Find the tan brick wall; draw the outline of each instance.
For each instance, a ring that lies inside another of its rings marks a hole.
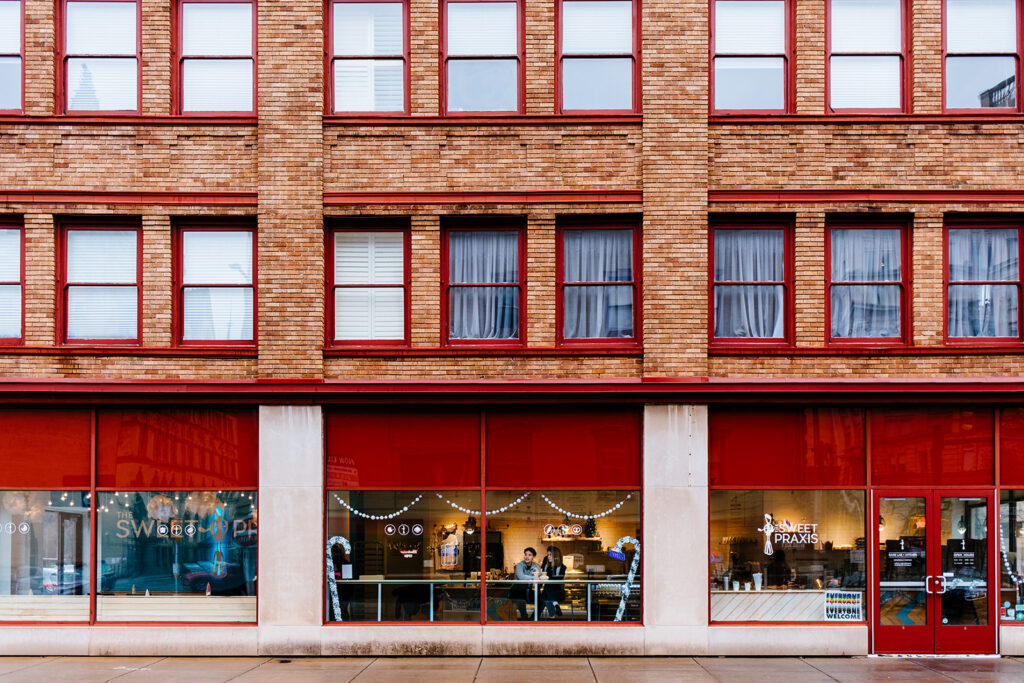
[[[825,213],[818,211],[801,211],[796,214],[794,239],[795,285],[796,304],[795,311],[795,345],[800,346],[821,346],[825,337],[825,305],[824,296],[825,260],[824,256],[825,244]]]
[[[793,110],[799,114],[820,115],[826,113],[825,90],[825,30],[825,4],[829,0],[820,0],[816,2],[796,2],[795,12],[796,18],[796,101]]]
[[[24,93],[26,114],[40,116],[54,114],[55,61],[54,56],[55,42],[53,26],[54,22],[55,3],[50,0],[23,0],[25,13],[25,72]]]

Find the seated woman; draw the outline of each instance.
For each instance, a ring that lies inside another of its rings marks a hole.
[[[547,575],[549,582],[543,586],[541,597],[549,620],[563,615],[558,602],[564,601],[566,596],[564,581],[566,569],[564,565],[561,551],[556,546],[548,546],[547,555],[543,562],[542,569]]]

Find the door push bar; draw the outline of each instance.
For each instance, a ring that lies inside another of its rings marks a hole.
[[[934,576],[928,575],[930,576],[925,577],[925,592],[928,594],[932,594],[943,595],[947,590],[947,579],[944,575]],[[941,590],[932,590],[931,582],[934,580],[937,581],[941,581]]]

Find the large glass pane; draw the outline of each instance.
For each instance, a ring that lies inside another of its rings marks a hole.
[[[1001,580],[1000,578],[999,611],[1001,621],[1017,621],[1024,622],[1024,546],[1024,490],[1003,490],[1001,494],[1000,511],[1000,534],[998,540]]]
[[[1019,231],[1015,228],[974,228],[972,229],[949,229],[948,237],[949,278],[951,282],[990,281],[1014,281],[1018,279],[1019,267]]]
[[[248,112],[253,110],[253,61],[248,59],[206,59],[200,60],[188,59],[183,62],[182,76],[183,82],[183,111],[213,112],[217,111]]]
[[[403,340],[405,326],[404,289],[400,287],[377,287],[373,288],[353,287],[343,287],[335,290],[335,340]]]
[[[945,26],[946,30],[946,48],[948,53],[975,53],[1016,52],[1016,28],[1017,24],[1016,7],[1014,0],[946,0]]]
[[[21,50],[21,5],[20,1],[0,0],[0,54],[19,54]]]
[[[97,550],[100,563],[97,602],[97,621],[191,621],[256,622],[257,512],[257,491],[180,491],[146,492],[99,492]]]
[[[395,2],[367,3],[336,2],[333,7],[333,28],[334,32],[333,47],[335,55],[369,56],[374,55],[399,55],[403,53],[403,4]]]
[[[22,72],[21,59],[17,57],[0,57],[0,109],[14,110],[22,108],[22,95],[21,78]]]
[[[70,55],[135,55],[137,51],[137,36],[136,27],[137,13],[136,2],[89,2],[69,1],[66,6],[66,52]]]
[[[395,112],[404,111],[404,62],[397,60],[338,60],[333,63],[334,75],[334,112],[380,111]]]
[[[501,59],[495,60],[476,59],[472,60],[448,60],[448,78],[447,109],[452,112],[475,111],[495,112],[504,111],[516,111],[518,107],[518,62],[513,59]]]
[[[0,228],[0,282],[18,282],[21,278],[21,231],[17,229],[6,229]]]
[[[940,503],[940,540],[942,573],[937,582],[936,589],[941,595],[941,624],[950,626],[983,625],[988,624],[988,498],[984,496],[969,497],[942,497]]]
[[[552,620],[568,622],[640,622],[641,586],[640,491],[606,491],[491,491],[487,493],[486,615],[488,621],[529,621]]]
[[[784,288],[780,285],[715,285],[714,290],[714,323],[715,337],[726,338],[784,338],[783,316],[784,312]]]
[[[183,276],[184,284],[252,284],[252,231],[194,231],[190,230],[182,232],[183,250]]]
[[[899,230],[891,229],[836,229],[831,232],[831,276],[833,282],[899,282],[901,278],[901,234]]]
[[[564,58],[562,64],[563,68],[562,81],[562,108],[568,110],[633,110],[633,61],[629,58]]]
[[[633,281],[633,231],[628,229],[613,229],[609,230],[564,230],[564,279],[566,283],[605,282]]]
[[[595,286],[565,286],[564,291],[564,338],[569,339],[600,338],[630,338],[634,335],[633,324],[633,286]]]
[[[562,3],[562,50],[564,54],[580,53],[585,54],[631,53],[633,46],[633,31],[632,2],[627,0],[568,0]]]
[[[864,521],[865,493],[860,490],[815,491],[801,490],[760,491],[756,490],[719,490],[711,492],[710,513],[711,620],[716,621],[861,621],[865,619],[866,551]]]
[[[949,285],[948,290],[948,301],[949,337],[1018,337],[1018,289],[1016,285]]]
[[[1016,59],[1012,57],[946,57],[946,107],[952,109],[1016,107]]]
[[[925,497],[880,497],[879,502],[879,623],[883,625],[906,626],[927,624],[927,522]]]
[[[137,309],[138,303],[137,286],[72,286],[67,288],[67,335],[69,339],[137,339]]]
[[[137,60],[133,58],[126,59],[116,58],[69,58],[67,62],[67,109],[71,111],[132,111],[138,109],[137,88]]]
[[[252,52],[252,5],[245,3],[203,3],[187,2],[182,5],[183,19],[183,55],[188,56],[250,56]]]
[[[835,338],[899,338],[901,334],[901,291],[899,286],[865,285],[834,285],[831,289],[831,336]]]
[[[715,229],[714,234],[714,279],[718,282],[761,282],[782,281],[784,273],[784,234],[782,230],[766,229]]]
[[[327,527],[328,543],[324,557],[326,581],[325,612],[327,621],[359,622],[396,621],[431,622],[480,622],[480,582],[482,537],[479,491],[413,491],[330,491],[327,498]],[[484,550],[489,556],[495,552],[488,537]]]
[[[223,340],[246,341],[253,339],[253,292],[251,287],[186,287],[183,292],[183,305],[184,311],[183,340]]]
[[[855,52],[884,52],[897,53],[901,51],[901,0],[831,0],[830,12],[831,48],[832,53]]]
[[[17,338],[22,336],[21,322],[22,300],[22,289],[20,285],[0,285],[0,338]]]
[[[758,54],[781,53],[785,52],[785,3],[780,0],[765,0],[756,2],[748,0],[718,0],[715,4],[715,52],[721,54]]]
[[[404,233],[396,231],[357,232],[341,231],[334,234],[334,279],[336,284],[402,284],[404,277]]]
[[[449,56],[490,55],[518,55],[518,26],[517,5],[513,2],[448,2],[447,7],[447,52]]]
[[[475,231],[453,231],[448,234],[449,256],[449,281],[454,284],[473,283],[513,283],[518,281],[518,231],[511,230],[497,231],[479,230]]]
[[[67,235],[67,281],[73,283],[134,283],[137,277],[136,262],[137,239],[138,233],[133,230],[68,230]]]
[[[90,497],[88,493],[69,491],[2,491],[0,495],[0,621],[88,621],[91,568],[90,545]]]
[[[785,105],[785,59],[772,57],[758,58],[719,58],[714,59],[715,78],[714,87],[714,106],[716,110],[782,110]]]
[[[518,339],[518,322],[519,291],[517,287],[485,286],[451,286],[449,292],[449,328],[448,333],[449,339],[480,340]]]
[[[901,107],[900,95],[901,79],[900,58],[893,56],[831,56],[830,61],[830,104],[833,109],[897,109]]]

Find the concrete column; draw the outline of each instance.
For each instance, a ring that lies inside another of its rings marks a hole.
[[[646,634],[645,652],[649,655],[694,655],[706,653],[708,645],[708,409],[702,405],[647,405],[644,417],[644,512],[642,548],[644,621]]]
[[[259,406],[260,461],[259,516],[260,527],[258,588],[260,596],[258,612],[260,653],[279,655],[319,655],[323,597],[322,593],[323,543],[323,422],[321,406]]]

